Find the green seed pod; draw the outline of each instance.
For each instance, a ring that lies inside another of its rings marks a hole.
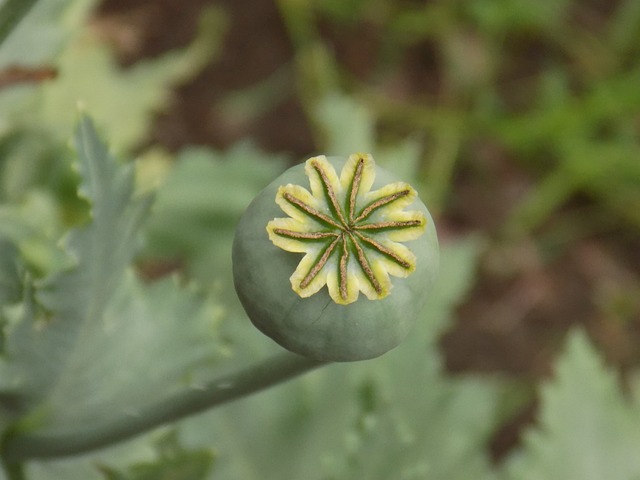
[[[237,227],[233,248],[233,267],[235,288],[248,316],[257,328],[290,351],[320,360],[335,361],[354,361],[377,357],[398,345],[407,335],[430,296],[430,289],[437,272],[439,254],[435,225],[427,209],[411,186],[394,178],[392,174],[378,167],[369,154],[354,154],[347,159],[319,156],[291,168],[260,192],[247,209]]]

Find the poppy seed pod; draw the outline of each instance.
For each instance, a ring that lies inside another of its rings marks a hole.
[[[235,288],[247,314],[257,328],[290,351],[320,360],[331,361],[354,361],[377,357],[398,345],[407,335],[430,296],[430,290],[437,273],[439,255],[435,226],[429,212],[412,187],[378,166],[369,154],[353,154],[348,159],[319,156],[289,169],[257,195],[245,212],[237,227],[233,248],[233,268]]]

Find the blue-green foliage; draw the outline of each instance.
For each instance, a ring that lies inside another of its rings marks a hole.
[[[38,436],[57,435],[82,430],[90,430],[113,419],[125,416],[149,403],[155,390],[168,394],[176,389],[187,388],[190,381],[197,381],[198,368],[209,367],[222,355],[215,328],[220,316],[218,307],[198,294],[193,288],[180,289],[176,281],[169,279],[146,286],[136,279],[130,264],[139,244],[138,231],[153,198],[149,195],[137,196],[134,192],[133,164],[120,165],[110,157],[104,144],[99,141],[90,121],[84,117],[79,124],[76,140],[81,181],[79,192],[90,204],[90,222],[71,231],[65,238],[63,249],[69,260],[64,268],[37,282],[27,276],[22,308],[7,313],[13,319],[6,328],[5,361],[2,383],[3,410],[19,420],[18,432]],[[16,277],[10,268],[5,268],[7,279]]]
[[[0,91],[0,434],[13,441],[83,432],[143,410],[150,401],[193,387],[221,372],[262,359],[279,348],[253,329],[233,296],[229,255],[234,225],[251,198],[285,167],[284,157],[264,153],[247,141],[223,151],[190,147],[173,155],[154,147],[143,151],[138,162],[122,162],[109,153],[108,144],[125,157],[144,141],[154,112],[167,107],[171,87],[194,75],[217,50],[226,20],[222,11],[211,9],[196,40],[187,48],[121,71],[108,48],[86,28],[85,16],[92,3],[82,0],[40,1],[0,48],[0,66],[53,62],[62,68],[60,78],[49,85],[23,85]],[[454,172],[479,134],[499,144],[538,180],[502,226],[505,232],[527,235],[562,207],[576,191],[591,197],[598,211],[636,230],[640,224],[640,154],[637,136],[638,66],[628,59],[637,56],[640,9],[634,0],[621,1],[601,42],[569,28],[566,19],[576,2],[510,0],[414,4],[390,1],[296,2],[278,2],[297,48],[301,96],[327,155],[370,150],[382,164],[418,186],[424,197],[441,207],[447,204]],[[638,381],[632,374],[624,396],[614,371],[604,366],[596,349],[582,332],[571,333],[551,379],[542,386],[537,420],[499,466],[489,461],[488,442],[507,415],[515,386],[505,379],[446,374],[436,342],[474,282],[479,253],[486,238],[475,236],[444,240],[439,284],[418,326],[406,343],[376,361],[328,366],[293,382],[83,457],[26,463],[26,477],[38,480],[250,479],[371,480],[379,479],[632,480],[640,479]],[[384,34],[383,66],[397,62],[402,47],[424,40],[436,42],[461,102],[394,104],[381,97],[338,92],[344,76],[313,26],[314,15],[352,28],[360,17],[380,26]],[[577,93],[565,64],[551,57],[545,73],[523,90],[531,97],[523,110],[508,110],[495,79],[501,71],[506,36],[524,33],[558,45],[583,74]],[[413,137],[383,141],[375,133],[379,121],[394,122],[417,133]],[[486,63],[461,60],[470,29],[477,37]],[[282,78],[275,74],[267,87],[251,91],[256,104],[267,104]],[[179,270],[175,276],[147,282],[140,278],[159,266]],[[87,116],[77,114],[78,102],[95,117],[101,136]],[[66,145],[76,123],[73,149]],[[424,136],[430,149],[421,151]],[[543,151],[545,170],[538,161]]]
[[[525,437],[522,450],[513,455],[507,465],[510,478],[528,480],[558,479],[577,480],[595,480],[603,478],[614,478],[624,480],[634,480],[640,478],[640,457],[636,454],[640,439],[640,399],[637,381],[632,384],[630,398],[626,398],[620,393],[618,377],[613,372],[606,369],[600,357],[583,332],[574,332],[568,339],[564,353],[558,360],[553,381],[542,387],[542,401],[539,426],[530,429]]]

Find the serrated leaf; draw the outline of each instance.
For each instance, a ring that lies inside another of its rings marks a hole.
[[[638,450],[640,443],[640,405],[637,398],[626,399],[622,394],[615,374],[605,367],[600,356],[582,331],[576,331],[570,334],[565,351],[558,361],[554,380],[543,388],[539,424],[526,432],[523,449],[509,460],[507,471],[510,478],[521,480],[600,480],[606,478],[621,480],[638,480],[640,476],[640,456]]]
[[[36,285],[38,305],[25,309],[22,321],[10,330],[7,340],[8,374],[1,379],[4,393],[21,399],[20,410],[23,414],[16,436],[23,434],[44,437],[92,430],[112,420],[134,415],[159,392],[167,394],[197,381],[198,366],[209,365],[213,358],[222,354],[215,338],[215,325],[219,317],[215,305],[206,303],[196,291],[179,288],[171,279],[149,286],[142,285],[133,275],[129,265],[138,245],[138,230],[149,209],[150,197],[135,198],[132,165],[119,166],[99,140],[90,121],[85,118],[81,122],[76,137],[82,181],[81,191],[91,204],[91,222],[82,228],[72,231],[66,242],[66,252],[75,261],[72,267],[53,275]]]
[[[59,273],[43,281],[39,288],[38,297],[43,306],[54,317],[47,321],[43,330],[47,334],[38,334],[34,329],[34,319],[26,319],[10,334],[8,347],[12,355],[15,368],[23,373],[16,375],[22,389],[31,392],[30,396],[38,397],[56,382],[77,341],[76,336],[88,322],[101,320],[106,306],[134,253],[137,228],[149,205],[149,200],[135,202],[129,205],[133,191],[132,167],[119,171],[115,161],[109,157],[105,146],[100,143],[89,120],[85,118],[81,124],[76,138],[81,172],[87,175],[83,180],[82,189],[84,194],[93,204],[92,214],[93,222],[88,226],[71,234],[67,242],[67,252],[76,262],[76,268]],[[22,369],[17,366],[23,361]]]

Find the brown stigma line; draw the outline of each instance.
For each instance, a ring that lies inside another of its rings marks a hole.
[[[317,220],[331,225],[337,228],[341,228],[341,226],[330,217],[320,212],[312,207],[308,205],[291,194],[287,192],[283,194],[283,198],[295,206],[304,211]]]
[[[406,189],[381,198],[368,205],[354,221],[355,224],[363,220],[376,210],[397,200],[404,197],[408,196],[410,193],[410,189]]]
[[[278,228],[273,229],[274,233],[288,238],[304,240],[317,240],[334,237],[338,237],[338,234],[333,232],[298,232],[290,230]]]
[[[355,170],[353,179],[351,183],[351,188],[349,194],[349,220],[350,224],[354,224],[354,215],[356,208],[356,200],[357,196],[360,186],[364,164],[364,158],[360,156]]]
[[[345,299],[348,297],[347,284],[347,270],[349,254],[349,251],[347,246],[346,235],[343,233],[341,237],[342,241],[343,251],[340,259],[339,278],[339,284],[340,294],[343,299]]]
[[[356,235],[364,242],[371,246],[375,249],[380,253],[388,257],[389,257],[399,265],[406,269],[410,269],[412,267],[411,263],[399,256],[397,253],[371,238],[356,232]]]
[[[377,279],[374,274],[363,250],[359,243],[357,242],[352,234],[349,234],[355,247],[357,255],[356,256],[359,264],[363,272],[374,289],[378,294],[382,294],[382,287]]]
[[[391,229],[404,228],[418,226],[422,225],[422,220],[411,220],[409,221],[381,222],[372,224],[354,225],[352,228],[355,230],[376,230]]]
[[[346,227],[348,227],[348,224],[345,219],[342,212],[335,193],[331,186],[328,178],[325,171],[322,169],[318,163],[314,161],[311,164],[314,169],[319,175],[323,185],[323,189],[326,195],[329,199],[335,213],[338,217],[341,223]]]
[[[300,287],[305,289],[324,267],[338,243],[341,237],[337,236],[323,253],[319,260],[315,264],[302,281],[301,280]]]

